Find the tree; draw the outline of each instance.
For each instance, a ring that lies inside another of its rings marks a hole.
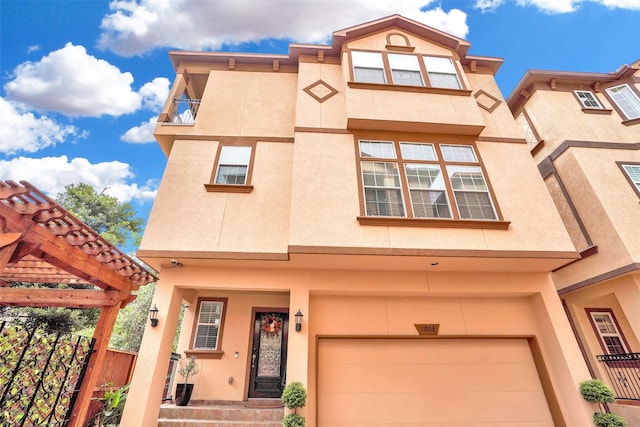
[[[124,308],[119,311],[109,344],[109,345],[120,350],[138,352],[148,317],[149,311],[154,293],[155,289],[155,283],[151,283],[142,287],[138,290],[136,299]]]

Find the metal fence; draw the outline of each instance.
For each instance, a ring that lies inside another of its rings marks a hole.
[[[52,332],[27,327],[18,323],[1,321],[0,328],[0,424],[4,427],[57,427],[66,425],[70,414],[94,345],[94,339],[61,332]]]
[[[629,353],[625,354],[596,355],[597,359],[604,366],[617,399],[636,400],[640,400],[640,353]]]

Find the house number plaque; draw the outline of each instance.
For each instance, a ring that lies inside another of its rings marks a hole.
[[[438,335],[439,325],[440,324],[415,324],[415,326],[420,336],[421,335]]]

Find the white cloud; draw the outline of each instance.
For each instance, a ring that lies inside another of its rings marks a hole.
[[[3,124],[0,128],[0,153],[11,155],[20,152],[32,153],[47,147],[63,142],[67,137],[74,136],[85,139],[87,135],[79,133],[77,128],[73,126],[60,124],[45,116],[37,116],[30,112],[21,111],[20,107],[1,97],[0,97],[0,115],[3,119]]]
[[[141,107],[141,96],[132,89],[133,78],[130,72],[122,73],[118,68],[105,61],[89,55],[84,47],[67,43],[64,48],[52,52],[37,62],[25,62],[14,69],[15,78],[4,86],[8,98],[25,104],[36,110],[54,111],[70,116],[79,116],[98,117],[106,114],[116,116],[133,112]]]
[[[153,135],[157,122],[157,117],[152,117],[146,122],[141,123],[141,125],[132,128],[128,130],[122,135],[120,139],[125,142],[136,144],[141,144],[155,142],[155,139]]]
[[[537,8],[546,13],[567,13],[576,11],[585,1],[590,1],[613,9],[618,8],[632,10],[640,10],[640,0],[517,0],[518,6],[532,6]],[[474,7],[482,10],[482,12],[495,10],[504,3],[504,0],[475,0]]]
[[[54,157],[34,158],[19,157],[4,161],[0,159],[0,180],[26,180],[40,189],[51,197],[63,192],[66,185],[76,183],[87,183],[96,189],[117,198],[121,202],[127,202],[135,199],[144,201],[151,200],[155,197],[156,189],[146,185],[141,187],[137,183],[127,184],[127,180],[134,177],[128,164],[116,161],[92,164],[85,158],[75,158],[69,161],[67,156]]]
[[[144,84],[140,89],[139,93],[142,99],[143,106],[153,111],[160,111],[163,107],[166,100],[169,94],[170,88],[170,82],[167,78],[159,77],[152,81]]]
[[[99,45],[125,56],[138,55],[158,47],[171,47],[194,50],[217,49],[224,43],[234,44],[257,41],[268,37],[290,39],[300,42],[327,42],[332,31],[398,13],[463,38],[467,36],[466,14],[456,8],[447,13],[438,8],[434,11],[420,12],[434,0],[358,0],[334,1],[302,0],[223,0],[209,1],[187,0],[115,0],[110,3],[111,13],[103,18]],[[334,11],[340,7],[340,14]]]
[[[29,54],[33,52],[39,51],[41,47],[39,46],[41,45],[32,45],[27,47],[27,53]]]

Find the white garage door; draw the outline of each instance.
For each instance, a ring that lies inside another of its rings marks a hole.
[[[416,427],[420,426],[465,427],[550,427],[554,425],[533,360],[527,340],[523,339],[351,339],[321,338],[318,345],[318,427],[339,427],[389,426]]]

